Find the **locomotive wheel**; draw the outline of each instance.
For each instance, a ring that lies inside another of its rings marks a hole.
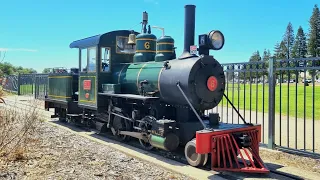
[[[207,162],[208,158],[208,154],[200,154],[196,153],[196,140],[194,139],[190,141],[185,145],[185,151],[184,149],[185,156],[187,160],[190,165],[196,167],[200,166],[204,166]]]
[[[152,129],[151,128],[151,124],[152,120],[155,120],[155,118],[151,116],[147,116],[142,119],[142,120],[139,124],[139,128],[141,128],[141,131],[140,131],[147,140],[148,133],[149,135],[148,130]],[[140,139],[139,140],[140,144],[145,150],[149,150],[153,149],[153,147],[150,143],[145,141],[146,140]]]
[[[129,122],[125,119],[115,115],[112,122],[112,126],[117,132],[120,131],[129,131],[131,130],[131,126],[130,122]],[[125,135],[121,135],[117,133],[116,135],[119,139],[121,141],[128,141],[130,138],[130,136]],[[127,116],[121,113],[118,113],[121,115],[127,117]]]
[[[59,112],[58,113],[59,117],[59,121],[62,122],[66,122],[66,109],[60,108],[59,107]]]

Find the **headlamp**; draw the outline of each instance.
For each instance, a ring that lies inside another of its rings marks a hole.
[[[224,36],[221,32],[217,30],[212,30],[214,31],[211,31],[208,35],[210,46],[210,48],[214,50],[218,50],[222,49],[222,48],[224,45]]]

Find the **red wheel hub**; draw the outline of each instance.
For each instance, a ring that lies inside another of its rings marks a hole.
[[[217,87],[218,82],[217,81],[216,77],[212,76],[210,76],[207,81],[207,88],[211,91],[215,91]]]

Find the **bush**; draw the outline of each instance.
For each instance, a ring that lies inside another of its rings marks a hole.
[[[0,103],[5,103],[4,99],[2,98],[4,95],[2,88],[1,86],[0,88]]]
[[[20,160],[25,159],[25,154],[27,150],[26,145],[31,141],[33,141],[32,137],[36,129],[39,124],[39,116],[40,118],[39,110],[34,106],[30,106],[22,105],[18,103],[13,104],[8,102],[0,104],[0,161],[7,160]],[[0,92],[0,98],[3,103],[3,96],[3,92]]]

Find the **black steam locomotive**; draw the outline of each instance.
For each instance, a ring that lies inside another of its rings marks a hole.
[[[225,86],[225,77],[222,66],[213,56],[209,55],[209,50],[220,50],[224,45],[224,35],[219,31],[212,31],[206,34],[200,34],[198,47],[194,45],[195,27],[195,5],[185,5],[184,52],[177,58],[174,45],[174,39],[169,36],[164,35],[158,38],[151,33],[150,24],[147,28],[148,20],[148,13],[143,13],[142,29],[140,33],[130,30],[118,30],[72,42],[69,47],[79,49],[79,68],[72,69],[70,72],[58,71],[49,75],[49,90],[45,102],[45,109],[55,108],[55,116],[62,120],[84,124],[102,131],[109,130],[122,141],[127,141],[134,137],[139,140],[142,147],[148,150],[156,148],[174,152],[180,146],[184,146],[186,160],[193,166],[203,166],[207,163],[209,154],[211,154],[211,164],[213,169],[264,173],[268,172],[259,156],[259,147],[261,126],[246,123],[242,124],[226,124],[219,121],[219,114],[213,113],[206,114],[205,111],[216,107],[224,96]],[[236,160],[240,154],[245,165],[241,166]],[[247,162],[243,159],[243,151],[247,154],[251,154]]]

